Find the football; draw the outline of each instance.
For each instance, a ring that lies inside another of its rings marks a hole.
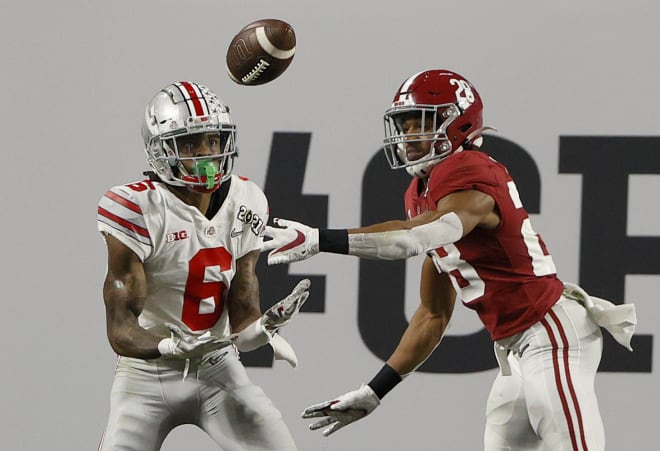
[[[271,81],[280,76],[290,64],[295,54],[296,39],[294,30],[288,23],[277,19],[263,19],[248,24],[237,33],[231,41],[226,54],[226,66],[228,74],[233,81],[242,85],[260,85]]]

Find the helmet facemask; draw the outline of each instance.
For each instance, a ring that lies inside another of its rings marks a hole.
[[[192,190],[204,193],[215,191],[220,185],[230,177],[233,167],[233,159],[238,153],[235,143],[235,130],[225,131],[219,133],[215,130],[209,132],[207,128],[204,132],[179,134],[171,137],[166,133],[158,140],[154,140],[153,147],[153,160],[148,159],[151,165],[165,182],[175,186],[185,186]],[[193,137],[202,134],[209,134],[217,136],[220,142],[211,154],[201,155],[196,156],[185,150],[177,143],[184,137]],[[164,172],[158,172],[158,168],[162,168]]]
[[[454,149],[447,135],[447,129],[461,113],[459,108],[453,104],[443,104],[441,105],[414,105],[396,106],[387,110],[384,115],[385,131],[384,148],[387,159],[392,169],[404,168],[411,176],[420,177],[426,177],[434,165],[454,151],[458,151],[462,149]],[[428,153],[420,158],[409,160],[405,145],[413,143],[430,143],[430,149]],[[419,131],[412,133],[405,133],[403,126],[405,120],[418,118],[420,125]]]

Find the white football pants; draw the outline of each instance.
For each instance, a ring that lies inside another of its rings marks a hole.
[[[206,354],[201,358],[190,360],[186,376],[186,361],[177,359],[157,359],[149,361],[124,357],[119,357],[112,388],[109,420],[100,447],[102,451],[158,451],[168,433],[179,424],[194,424],[201,428],[225,451],[294,451],[296,447],[280,413],[260,388],[251,382],[234,346],[229,346],[223,349]]]
[[[484,441],[486,451],[519,451],[536,450],[557,451],[603,451],[605,446],[604,432],[594,388],[594,381],[602,351],[602,337],[600,329],[588,316],[585,308],[578,302],[563,296],[542,319],[525,331],[497,343],[509,349],[508,360],[512,374],[507,377],[500,372],[494,382],[486,407],[487,420]]]

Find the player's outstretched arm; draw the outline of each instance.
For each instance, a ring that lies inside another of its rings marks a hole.
[[[388,361],[369,383],[336,398],[313,405],[305,409],[302,414],[303,418],[321,418],[309,426],[311,430],[325,428],[322,435],[327,436],[348,425],[370,414],[380,403],[382,398],[406,376],[422,364],[440,342],[452,314],[455,298],[455,293],[447,276],[437,273],[431,259],[427,258],[424,263],[422,271],[421,293],[421,303],[413,317],[398,346]]]
[[[268,265],[296,262],[307,259],[321,252],[347,254],[365,258],[388,260],[409,258],[430,249],[459,240],[463,234],[462,223],[458,216],[452,212],[442,215],[430,212],[412,221],[391,221],[357,229],[334,230],[313,228],[298,222],[280,219],[276,219],[275,224],[281,228],[267,226],[264,235],[272,239],[263,243],[262,251],[268,251]]]
[[[276,219],[275,224],[280,227],[266,227],[265,236],[272,239],[263,243],[262,251],[268,251],[268,265],[294,262],[307,259],[320,252],[347,254],[365,258],[386,260],[405,259],[457,241],[477,226],[493,228],[500,221],[495,212],[495,203],[491,196],[475,190],[469,190],[449,194],[439,201],[436,210],[426,212],[409,221],[395,220],[360,228],[334,230],[313,228],[295,221]]]
[[[437,272],[431,258],[426,257],[422,266],[420,286],[420,304],[414,314],[397,347],[387,362],[398,374],[407,375],[416,370],[428,357],[439,344],[445,332],[451,318],[454,308],[456,295],[448,275]]]

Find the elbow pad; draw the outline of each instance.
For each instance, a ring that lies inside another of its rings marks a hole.
[[[463,235],[463,228],[461,220],[456,213],[450,212],[429,223],[404,230],[373,233],[349,234],[349,254],[363,258],[389,260],[406,259],[426,252],[432,249],[458,241]]]

